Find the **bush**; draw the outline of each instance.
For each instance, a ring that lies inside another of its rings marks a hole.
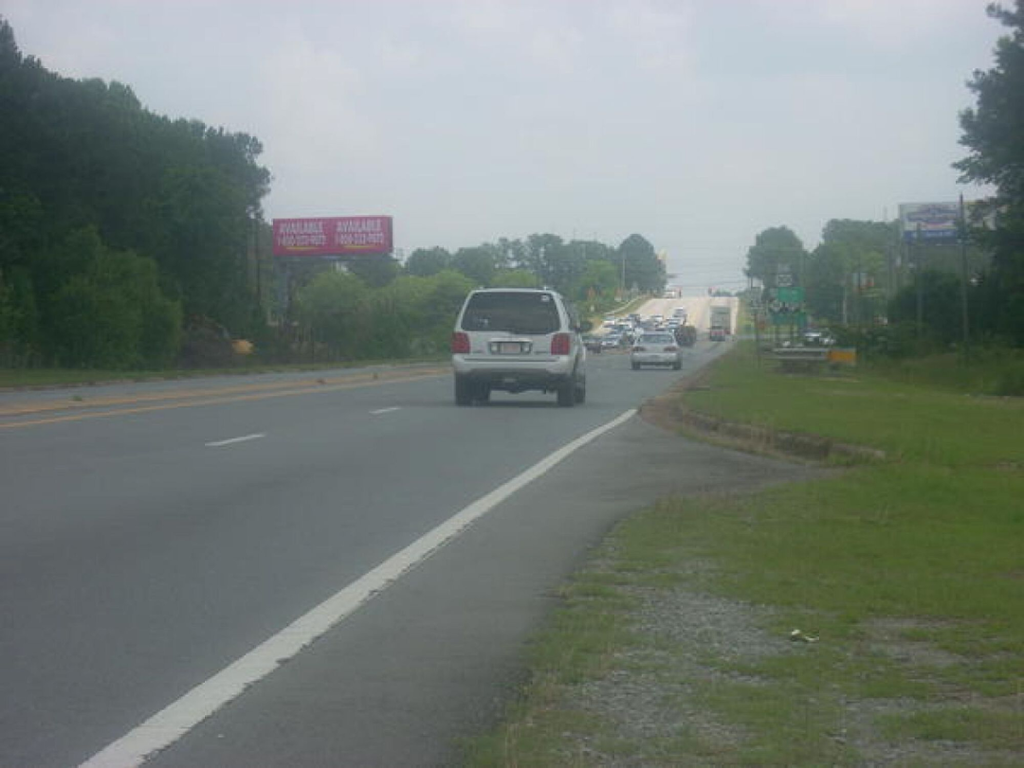
[[[883,359],[903,359],[928,353],[936,349],[935,342],[930,338],[921,338],[914,323],[904,322],[881,326],[836,326],[832,328],[838,346],[856,348],[859,358],[867,361]]]
[[[47,344],[58,363],[68,367],[95,367],[117,369],[164,366],[172,362],[178,349],[181,312],[178,304],[166,298],[159,287],[158,269],[154,261],[127,251],[113,251],[104,246],[93,228],[72,233],[60,247],[80,261],[81,271],[70,274],[50,298],[43,313],[47,318]]]

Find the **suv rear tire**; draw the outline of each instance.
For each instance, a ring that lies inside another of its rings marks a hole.
[[[455,375],[455,403],[459,406],[467,406],[472,404],[473,398],[473,383],[467,377]]]
[[[575,377],[565,381],[564,383],[560,384],[557,390],[557,404],[562,407],[572,407],[576,401],[576,386]]]
[[[583,404],[586,400],[586,378],[578,379],[574,391],[575,404]]]

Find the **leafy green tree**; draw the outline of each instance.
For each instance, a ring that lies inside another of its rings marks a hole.
[[[424,321],[426,327],[436,329],[435,333],[440,333],[440,339],[447,344],[458,312],[465,298],[476,286],[469,278],[454,270],[446,270],[432,277],[432,286]]]
[[[935,270],[925,270],[921,275],[921,307],[924,338],[921,342],[932,347],[918,350],[924,352],[944,349],[959,339],[961,334],[960,315],[958,310],[960,299],[960,280],[952,274]],[[916,323],[918,307],[918,287],[911,286],[899,291],[890,303],[888,311],[890,322],[894,324],[911,325]]]
[[[853,261],[848,245],[838,243],[821,243],[812,253],[806,263],[804,278],[805,296],[808,312],[816,321],[835,324],[846,323],[848,319],[848,297],[850,265]]]
[[[162,222],[152,242],[153,251],[164,271],[165,278],[181,297],[185,312],[215,318],[230,328],[243,324],[245,315],[240,282],[245,279],[240,263],[246,236],[245,219],[235,213],[244,207],[241,193],[218,169],[209,167],[182,167],[168,170],[163,177],[158,200],[152,205]]]
[[[513,240],[503,237],[491,246],[495,255],[495,265],[500,270],[508,270],[524,268],[526,264],[525,258],[526,247],[522,240],[517,239]]]
[[[563,293],[567,294],[583,270],[585,260],[580,250],[569,247],[562,238],[552,233],[530,235],[523,246],[520,264],[536,274],[541,284]]]
[[[578,251],[587,263],[596,261],[606,261],[613,264],[617,258],[617,254],[616,249],[598,241],[592,240],[573,240],[568,245],[569,248]]]
[[[456,252],[452,260],[452,268],[467,276],[479,286],[489,286],[496,272],[497,267],[493,250],[485,246],[461,248]]]
[[[585,269],[576,284],[572,292],[573,299],[582,306],[588,307],[592,304],[597,308],[603,308],[609,306],[614,298],[619,282],[619,272],[610,261],[595,258],[587,262]]]
[[[438,247],[427,249],[420,248],[413,251],[406,261],[405,266],[405,272],[410,275],[422,277],[428,277],[450,268],[452,263],[452,256],[446,249]]]
[[[447,353],[456,316],[466,296],[474,287],[469,279],[457,272],[451,270],[447,270],[430,277],[429,294],[418,321],[420,325],[419,332],[416,337],[416,346],[413,350],[414,354],[428,354]]]
[[[661,293],[664,289],[667,280],[664,266],[657,256],[652,244],[639,234],[632,234],[621,243],[618,249],[618,256],[622,261],[625,278],[625,286],[627,290],[635,286],[642,292]]]
[[[986,282],[990,301],[994,299],[999,310],[986,317],[988,326],[982,330],[1010,339],[1016,346],[1024,346],[1024,143],[1021,139],[1024,134],[1024,0],[1016,0],[1012,8],[990,3],[986,12],[1009,29],[1009,33],[1000,38],[995,48],[995,66],[987,71],[976,71],[968,86],[977,98],[976,108],[964,110],[959,116],[963,133],[960,142],[970,150],[969,155],[954,165],[962,172],[962,180],[993,184],[997,194],[980,210],[994,213],[996,226],[993,231],[975,234],[993,250],[992,274]]]
[[[490,283],[490,287],[513,288],[537,288],[541,286],[539,278],[533,273],[529,271],[521,269],[503,269],[496,272]]]
[[[39,325],[39,315],[30,273],[26,267],[15,267],[6,271],[4,279],[0,281],[0,365],[16,366],[39,363],[41,355]]]
[[[320,273],[305,286],[297,291],[295,297],[295,314],[306,329],[314,345],[319,343],[324,344],[335,359],[356,358],[364,346],[361,335],[364,329],[364,312],[369,295],[369,289],[361,279],[352,273],[331,270]]]
[[[170,364],[177,352],[181,322],[181,306],[163,296],[159,285],[157,265],[152,260],[127,252],[112,251],[102,244],[93,228],[71,234],[61,248],[76,253],[87,262],[84,270],[69,277],[54,294],[47,313],[48,343],[54,358],[63,365],[73,367],[97,366],[109,368],[162,367]]]
[[[797,235],[786,226],[765,229],[756,236],[754,245],[747,250],[747,266],[744,271],[747,276],[759,280],[765,288],[779,287],[779,274],[789,274],[793,284],[800,284],[807,254],[805,248]]]
[[[4,272],[18,266],[30,267],[32,255],[44,246],[43,228],[43,213],[41,204],[34,195],[26,193],[13,193],[0,188],[0,281]]]
[[[368,320],[366,332],[367,357],[393,357],[435,355],[448,350],[455,317],[466,295],[475,286],[471,280],[458,272],[447,270],[428,277],[404,276],[372,294],[368,303]]]
[[[39,352],[38,311],[32,275],[33,255],[43,247],[42,225],[42,209],[37,198],[29,194],[9,193],[0,187],[0,363],[13,366],[30,362],[38,362],[36,357]],[[0,24],[0,51],[3,50],[3,26]]]
[[[386,286],[399,277],[401,270],[401,266],[397,260],[390,255],[382,254],[355,258],[346,263],[349,271],[356,275],[368,286],[378,288]]]
[[[424,330],[421,321],[430,297],[431,279],[413,276],[401,276],[382,288],[372,292],[366,305],[367,309],[366,337],[364,342],[365,356],[369,358],[401,358],[418,352],[422,349],[421,341]]]
[[[561,237],[551,234],[538,234],[529,236],[527,243],[527,249],[535,271],[543,284],[564,294],[569,294],[573,285],[582,273],[586,261],[581,249],[572,247],[563,241]]]
[[[318,274],[296,293],[296,314],[305,329],[305,337],[313,341],[317,359],[396,358],[439,354],[447,350],[455,317],[466,295],[476,286],[472,280],[453,270],[446,270],[428,277],[405,275],[382,287],[372,289],[351,273],[328,271]]]
[[[837,323],[868,323],[883,312],[888,270],[887,254],[893,246],[898,233],[895,223],[848,220],[830,220],[823,229],[822,242],[809,256],[802,260],[802,275],[797,275],[804,287],[808,310],[817,319]]]

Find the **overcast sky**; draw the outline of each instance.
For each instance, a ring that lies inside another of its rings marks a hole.
[[[897,204],[977,198],[984,190],[959,185],[951,163],[964,156],[957,113],[975,102],[965,84],[974,70],[993,66],[993,45],[1005,28],[985,15],[985,0],[319,0],[0,0],[0,12],[11,24],[21,51],[68,78],[98,77],[128,84],[148,110],[174,118],[184,117],[256,136],[265,146],[261,160],[275,179],[264,205],[267,218],[372,214],[394,215],[396,246],[405,251],[438,245],[449,249],[546,232],[616,244],[635,231],[666,253],[676,284],[740,289],[747,248],[762,229],[786,224],[812,249],[828,219],[895,219]]]

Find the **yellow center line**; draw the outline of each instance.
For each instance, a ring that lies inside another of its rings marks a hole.
[[[337,377],[331,379],[319,378],[294,381],[261,383],[215,388],[194,389],[176,392],[157,392],[132,395],[112,395],[88,400],[79,396],[74,396],[67,399],[30,403],[0,405],[0,416],[15,416],[48,411],[100,407],[111,405],[182,399],[276,389],[285,389],[304,386],[314,387],[336,382],[363,381],[387,379],[406,378],[410,375],[403,371],[393,371],[350,375]],[[424,369],[423,373],[442,373],[448,369],[433,368]]]
[[[108,410],[101,410],[15,422],[0,423],[0,429],[11,429],[64,422],[142,413],[164,410],[236,402],[253,401],[278,397],[331,392],[352,389],[397,381],[412,381],[437,377],[445,374],[439,369],[408,375],[394,375],[364,374],[353,376],[334,384],[327,384],[325,380],[315,380],[296,387],[294,382],[286,383],[291,389],[275,389],[282,384],[266,385],[263,390],[274,387],[275,391],[261,391],[248,394],[237,394],[260,386],[259,385],[231,388],[226,396],[216,396],[203,399],[190,399],[184,402],[166,402],[158,404]],[[212,392],[225,392],[225,390],[193,390],[191,394],[176,394],[161,399],[168,400],[179,400],[190,397],[201,398]],[[105,401],[103,405],[131,404],[156,399],[150,396]],[[102,407],[90,402],[89,407]]]
[[[40,412],[73,409],[90,408],[127,403],[137,403],[166,400],[176,400],[222,394],[234,394],[242,392],[259,391],[276,388],[303,386],[305,382],[295,381],[219,388],[196,389],[174,392],[158,392],[120,396],[114,395],[97,397],[88,399],[77,395],[66,399],[32,403],[12,404],[0,407],[0,416],[21,415]],[[307,382],[311,387],[314,382]]]

